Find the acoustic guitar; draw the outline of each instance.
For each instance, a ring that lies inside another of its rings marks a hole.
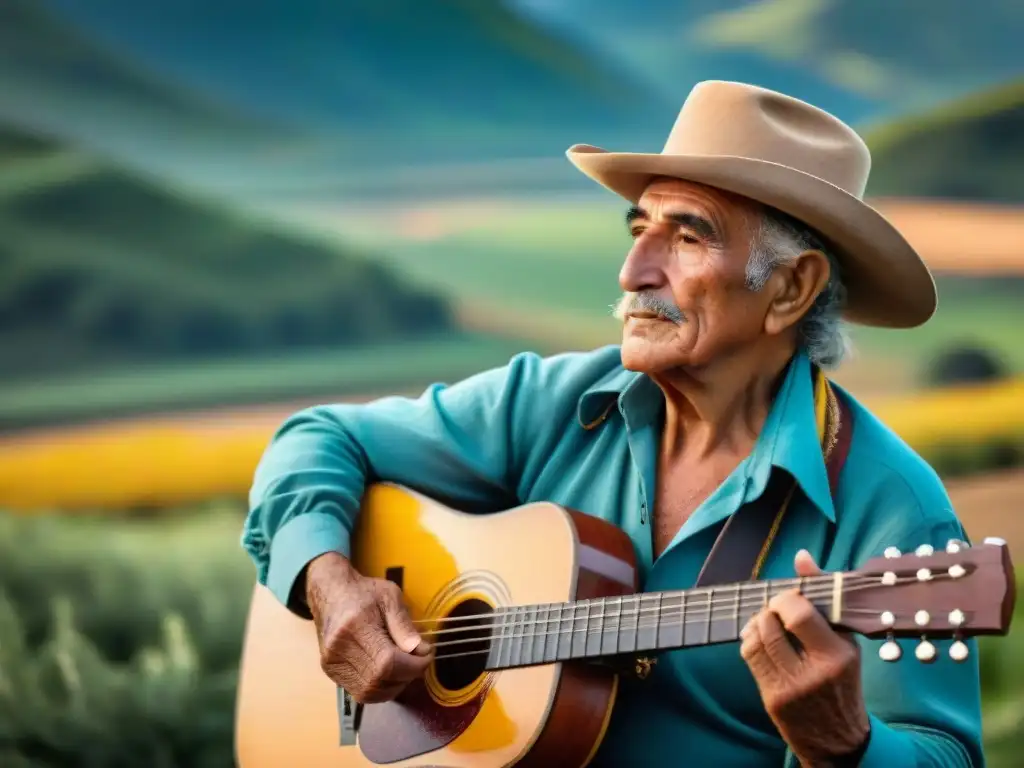
[[[436,657],[423,679],[412,684],[395,701],[358,707],[322,673],[314,624],[290,613],[261,585],[253,593],[241,665],[236,724],[236,753],[241,768],[353,768],[372,765],[489,768],[514,765],[579,766],[589,763],[601,742],[611,714],[619,677],[625,671],[643,676],[657,652],[734,641],[747,620],[776,593],[798,587],[835,627],[873,638],[886,638],[879,654],[887,661],[898,661],[901,647],[894,638],[921,638],[914,652],[918,662],[933,662],[939,652],[932,639],[954,639],[947,651],[955,662],[967,659],[966,637],[1007,633],[1015,599],[1013,570],[1006,544],[996,538],[974,547],[952,540],[943,551],[924,546],[906,555],[892,549],[855,571],[799,579],[763,580],[682,591],[638,594],[634,548],[625,533],[603,520],[547,503],[528,504],[499,514],[475,515],[457,511],[397,485],[379,484],[368,488],[353,536],[353,562],[362,574],[396,581],[419,628],[435,645]]]

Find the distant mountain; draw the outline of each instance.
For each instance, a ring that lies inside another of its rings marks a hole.
[[[121,162],[158,171],[172,171],[183,163],[195,165],[195,158],[217,156],[241,164],[271,150],[281,151],[301,145],[300,137],[294,132],[197,93],[168,78],[161,77],[114,52],[93,43],[34,0],[3,0],[0,4],[0,122],[65,138],[77,145],[117,156]]]
[[[794,94],[854,122],[877,119],[924,108],[1016,76],[1023,72],[1019,41],[1024,38],[1024,5],[1016,0],[904,0],[631,0],[511,0],[514,6],[541,23],[606,52],[679,104],[692,84],[702,79],[737,79]]]
[[[869,193],[880,196],[930,197],[1005,203],[1024,203],[1024,184],[1021,179],[1021,170],[1024,166],[1024,78],[1015,82],[946,104],[940,108],[878,128],[867,136],[874,157]]]
[[[14,0],[42,4],[96,44],[205,98],[273,124],[286,126],[309,138],[309,144],[279,161],[280,173],[258,156],[246,171],[245,188],[260,183],[254,168],[264,168],[263,182],[287,187],[293,177],[313,186],[348,173],[509,158],[556,157],[569,145],[580,140],[607,141],[656,136],[672,117],[672,108],[623,67],[511,11],[501,3],[472,0],[244,0],[149,0],[143,3],[127,0]],[[92,97],[102,99],[102,87],[96,87]]]
[[[453,325],[447,304],[436,296],[408,285],[376,261],[287,234],[218,205],[182,195],[49,140],[0,125],[0,357],[0,378],[93,367],[107,363],[231,356],[316,346],[377,343],[451,331]]]

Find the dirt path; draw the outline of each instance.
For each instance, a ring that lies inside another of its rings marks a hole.
[[[1007,540],[1012,555],[1018,553],[1024,557],[1024,469],[1016,469],[948,482],[948,491],[958,514],[973,541],[980,541],[987,536],[995,536]]]

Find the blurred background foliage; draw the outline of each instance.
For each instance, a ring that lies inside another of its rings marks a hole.
[[[831,110],[859,128],[874,152],[869,195],[920,250],[937,275],[941,307],[930,324],[912,331],[854,330],[857,354],[835,377],[939,469],[971,536],[999,535],[1024,552],[1024,346],[1024,193],[1019,174],[1024,161],[1024,6],[1015,0],[882,2],[878,0],[411,0],[148,0],[3,0],[0,11],[0,509],[0,666],[0,766],[222,766],[231,764],[235,677],[253,570],[237,543],[253,465],[280,419],[306,402],[407,393],[502,363],[522,348],[548,353],[615,342],[616,273],[628,244],[621,203],[576,172],[561,155],[574,142],[658,152],[687,91],[701,79],[738,79],[781,90]],[[982,644],[989,764],[1014,767],[1024,746],[1024,629]]]

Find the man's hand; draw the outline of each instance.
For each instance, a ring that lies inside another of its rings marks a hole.
[[[801,764],[808,767],[833,765],[835,759],[853,754],[864,747],[870,735],[870,725],[862,694],[859,647],[853,639],[834,631],[810,601],[794,590],[773,597],[767,607],[751,619],[742,632],[741,654],[754,676],[767,712]],[[799,576],[813,576],[822,573],[808,552],[802,550],[796,557],[796,571]],[[789,639],[787,631],[798,641],[799,649]]]
[[[400,589],[393,582],[363,577],[340,553],[328,553],[313,560],[306,569],[306,598],[316,626],[321,654],[321,666],[328,676],[360,703],[377,703],[394,699],[409,682],[422,676],[432,659],[432,649],[419,635],[403,603]]]

